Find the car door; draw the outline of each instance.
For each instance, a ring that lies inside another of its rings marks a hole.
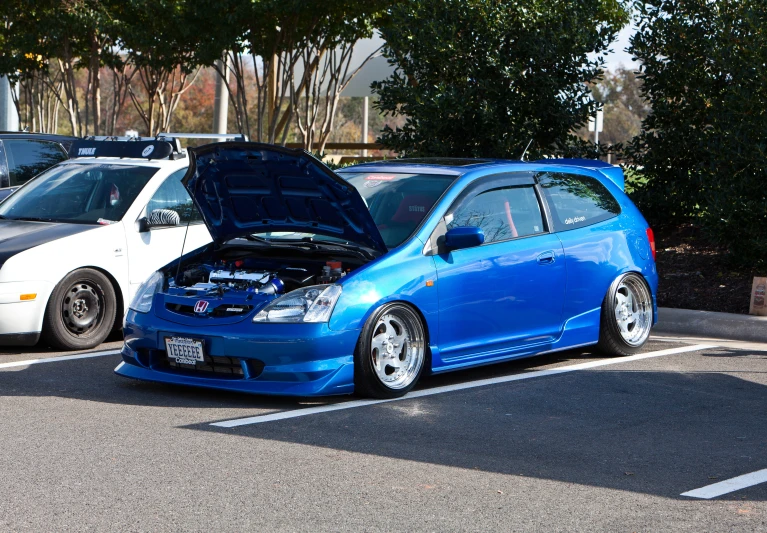
[[[447,212],[443,220],[444,231],[454,227],[479,226],[485,234],[485,244],[476,247],[449,251],[440,250],[434,257],[438,280],[439,302],[439,338],[440,356],[444,363],[498,358],[525,346],[550,344],[558,337],[562,327],[562,313],[566,279],[564,255],[560,240],[549,230],[540,196],[532,176],[528,173],[519,173],[489,179],[466,191]]]
[[[188,192],[180,182],[187,170],[181,169],[167,177],[151,198],[142,212],[140,217],[151,217],[153,212],[172,215],[168,218],[168,224],[152,227],[145,231],[140,231],[140,224],[134,222],[133,227],[126,228],[128,247],[130,290],[132,297],[139,285],[155,271],[185,253],[200,247],[211,241],[210,235]],[[166,218],[162,216],[155,218]]]

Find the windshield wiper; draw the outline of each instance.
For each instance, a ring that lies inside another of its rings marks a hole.
[[[7,220],[31,221],[40,222],[53,222],[56,220],[48,218],[32,217],[18,217],[16,218],[12,218]]]
[[[246,234],[245,239],[250,241],[262,243],[270,246],[273,244],[270,240],[260,237],[258,237],[254,235],[247,235]]]
[[[313,240],[311,237],[305,237],[300,239],[280,239],[279,242],[289,244],[298,244],[307,248],[316,250],[338,248],[356,253],[368,259],[374,259],[377,257],[367,248],[359,245],[342,242]]]

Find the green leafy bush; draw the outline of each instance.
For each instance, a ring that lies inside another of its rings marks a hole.
[[[627,21],[627,14],[619,0],[533,0],[525,2],[494,0],[407,0],[392,6],[388,22],[381,30],[386,42],[383,53],[398,68],[391,77],[373,85],[380,98],[375,106],[386,114],[407,116],[407,121],[401,129],[384,128],[379,141],[395,151],[414,156],[520,157],[526,145],[533,139],[529,154],[533,158],[568,149],[582,155],[584,144],[573,145],[571,132],[584,124],[596,109],[588,85],[600,75],[604,55],[619,30]]]
[[[713,242],[727,246],[736,262],[767,265],[767,110],[767,4],[763,2],[745,2],[738,0],[651,0],[637,3],[639,30],[632,39],[630,50],[642,63],[643,90],[653,109],[644,122],[644,131],[630,144],[629,153],[648,181],[634,192],[635,199],[652,224],[658,225],[691,221],[698,223]]]

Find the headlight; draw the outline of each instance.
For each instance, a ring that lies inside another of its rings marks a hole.
[[[151,309],[154,296],[162,287],[163,280],[163,276],[159,271],[152,274],[138,289],[132,301],[129,306],[130,309],[142,313],[148,313]]]
[[[273,301],[262,310],[254,317],[253,322],[281,322],[285,323],[304,322],[318,323],[329,321],[331,315],[335,305],[342,292],[342,287],[338,285],[316,285],[293,291]]]

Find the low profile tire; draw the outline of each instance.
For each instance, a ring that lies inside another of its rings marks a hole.
[[[420,317],[410,306],[399,303],[384,304],[372,314],[365,324],[356,347],[354,359],[355,379],[355,391],[362,396],[385,399],[401,397],[413,388],[423,372],[427,357],[425,329]]]
[[[598,350],[606,355],[615,356],[624,356],[636,354],[646,342],[649,336],[653,320],[653,308],[651,292],[643,277],[635,273],[629,273],[621,276],[613,282],[602,304]]]
[[[48,302],[45,313],[42,335],[42,341],[53,347],[64,350],[73,350],[90,349],[102,343],[113,329],[116,313],[116,297],[114,289],[107,277],[94,269],[80,269],[69,274],[56,286]]]

